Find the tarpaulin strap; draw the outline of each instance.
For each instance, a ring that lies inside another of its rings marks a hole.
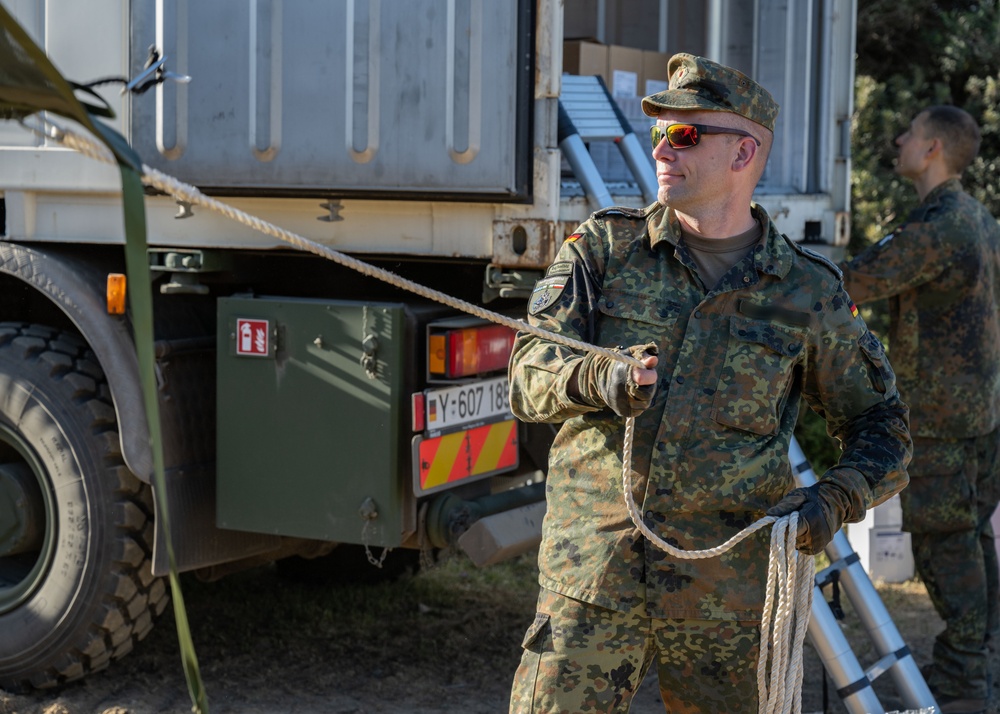
[[[207,699],[200,675],[177,572],[170,534],[153,344],[152,288],[147,255],[146,228],[141,160],[123,137],[106,125],[94,120],[95,116],[113,117],[113,113],[105,101],[91,89],[68,83],[39,48],[2,5],[0,5],[0,99],[0,116],[19,119],[43,111],[49,111],[77,121],[107,146],[120,170],[124,210],[125,250],[131,314],[146,415],[149,427],[154,468],[153,481],[157,511],[156,517],[164,532],[168,557],[170,586],[183,667],[194,712],[204,714],[208,712]],[[82,103],[73,90],[80,90],[99,104]]]

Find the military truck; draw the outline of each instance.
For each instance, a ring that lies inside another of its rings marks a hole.
[[[636,108],[645,88],[665,79],[665,57],[679,50],[705,55],[745,70],[769,88],[782,106],[775,145],[758,198],[789,237],[821,247],[846,243],[855,7],[854,0],[578,0],[346,0],[342,2],[91,0],[2,0],[67,78],[92,85],[116,111],[111,123],[151,167],[314,242],[499,314],[523,318],[527,296],[567,235],[598,206],[650,204],[648,121]],[[507,406],[506,366],[514,331],[361,274],[152,189],[146,201],[165,488],[176,568],[207,580],[274,561],[288,572],[353,578],[392,577],[440,548],[459,548],[484,567],[529,549],[539,540],[550,426],[517,424]],[[0,688],[55,686],[106,666],[144,637],[168,602],[166,541],[154,494],[151,444],[129,311],[119,303],[125,267],[118,172],[16,122],[3,122],[0,136]],[[603,58],[584,86],[564,71],[564,48],[586,46]],[[605,132],[588,124],[589,101],[613,110],[618,129]],[[617,65],[615,56],[637,53],[653,63]]]

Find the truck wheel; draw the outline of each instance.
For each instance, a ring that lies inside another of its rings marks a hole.
[[[127,469],[121,457],[116,419],[104,375],[91,352],[73,335],[43,326],[0,322],[0,634],[0,688],[15,691],[54,686],[98,670],[127,652],[150,631],[155,617],[161,613],[170,599],[163,579],[151,576],[152,510],[150,490]]]

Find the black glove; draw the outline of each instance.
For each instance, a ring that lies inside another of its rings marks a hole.
[[[635,383],[632,376],[632,366],[597,353],[588,352],[576,372],[575,379],[570,380],[570,396],[586,404],[597,407],[610,407],[619,417],[635,417],[650,406],[656,390],[656,383],[641,386]],[[637,359],[658,354],[657,347],[654,343],[619,350],[624,354],[628,354]]]
[[[818,482],[808,487],[797,488],[786,494],[782,500],[767,510],[766,515],[780,517],[795,511],[799,511],[798,529],[796,539],[796,550],[812,555],[819,554],[841,528],[851,500],[840,485],[832,482]]]

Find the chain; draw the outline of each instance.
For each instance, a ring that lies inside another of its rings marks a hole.
[[[373,499],[366,498],[360,509],[360,515],[363,520],[364,524],[361,531],[361,540],[364,547],[366,557],[369,562],[376,567],[381,569],[387,556],[392,549],[384,546],[381,555],[377,560],[371,552],[369,537],[369,532],[378,516],[378,511]]]
[[[377,376],[377,360],[376,353],[378,346],[378,339],[376,334],[369,332],[368,324],[369,316],[369,308],[366,303],[362,309],[362,335],[360,363],[369,379],[374,380]]]

